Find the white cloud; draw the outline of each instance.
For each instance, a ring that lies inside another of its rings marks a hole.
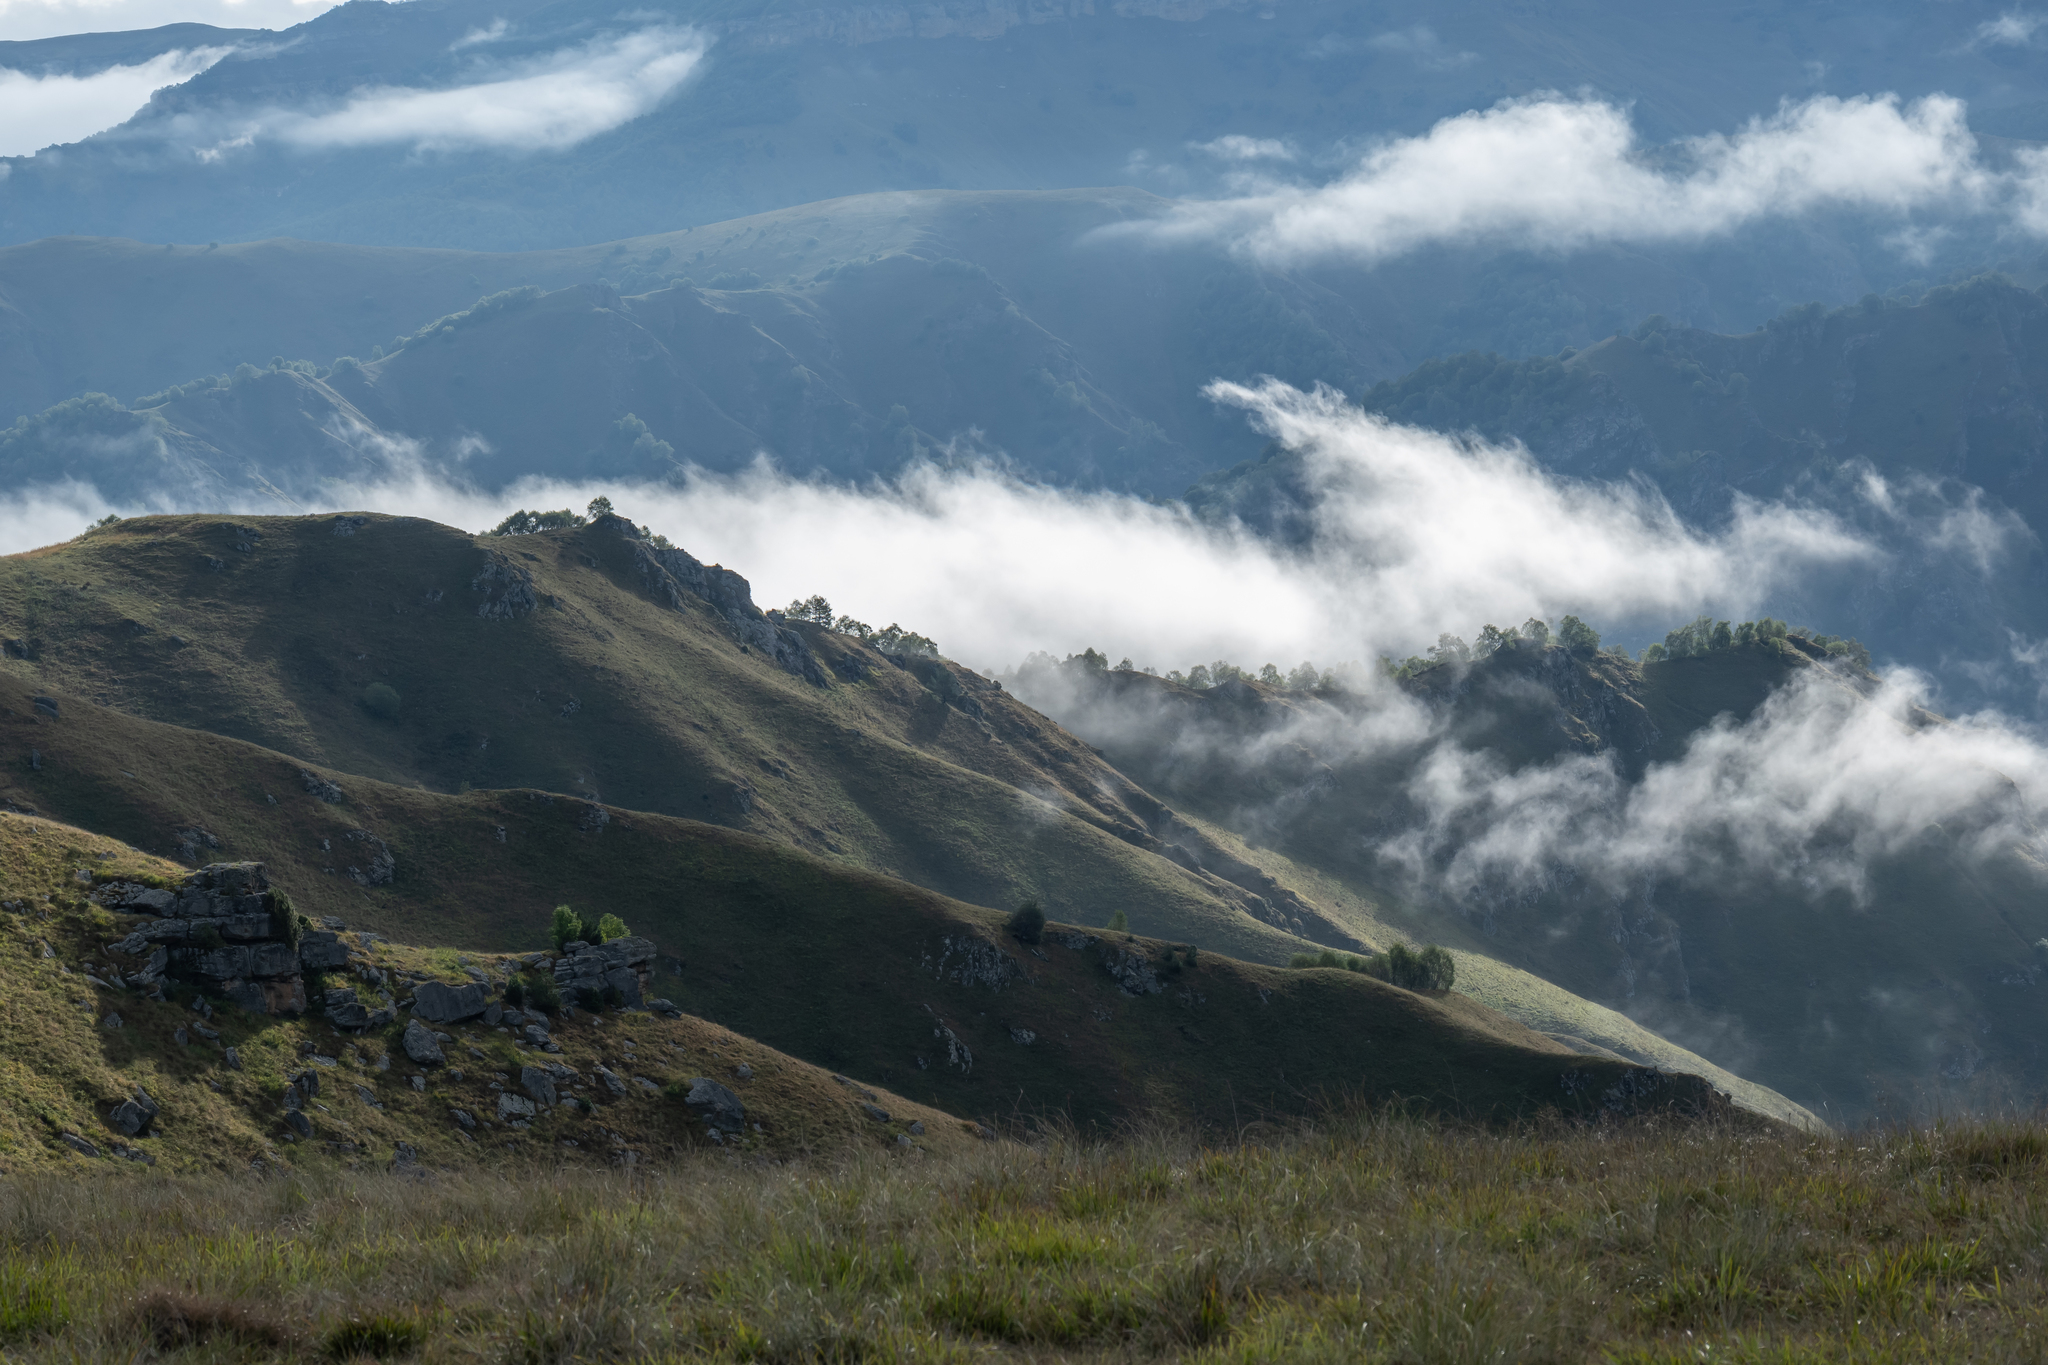
[[[1742,723],[1723,716],[1696,734],[1678,760],[1649,767],[1638,784],[1625,783],[1608,756],[1574,757],[1509,773],[1495,756],[1441,743],[1428,752],[1408,790],[1424,814],[1423,823],[1383,846],[1383,855],[1461,899],[1545,883],[1565,866],[1618,892],[1651,878],[1695,878],[1735,872],[1796,881],[1811,893],[1838,889],[1862,897],[1873,862],[1901,852],[1939,826],[1941,839],[1980,857],[2003,852],[2034,837],[2027,812],[2048,795],[2048,751],[1996,716],[1929,724],[1923,680],[1908,672],[1895,673],[1871,696],[1815,670],[1775,693]]]
[[[1259,138],[1233,134],[1224,136],[1204,143],[1189,143],[1190,148],[1226,162],[1248,162],[1265,160],[1287,162],[1295,159],[1296,153],[1289,144],[1279,139]]]
[[[504,151],[561,150],[650,113],[673,94],[703,62],[710,40],[692,29],[658,26],[593,39],[582,45],[486,70],[480,79],[449,88],[363,87],[329,110],[273,109],[239,120],[223,132],[216,114],[191,115],[174,124],[181,137],[197,143],[200,159],[215,160],[256,142],[275,141],[308,149],[406,144],[418,151],[483,149]]]
[[[1976,31],[1975,40],[1978,45],[2001,46],[2025,46],[2030,44],[2035,34],[2048,20],[2047,14],[2013,11],[1980,25]]]
[[[1857,208],[1902,215],[1924,208],[1959,210],[1979,207],[1999,183],[1979,165],[1960,101],[1937,95],[1904,104],[1895,97],[1816,97],[1751,122],[1733,136],[1716,134],[1688,140],[1676,148],[1685,168],[1665,171],[1650,164],[1623,108],[1595,100],[1548,96],[1513,100],[1444,120],[1423,135],[1386,142],[1365,155],[1351,171],[1326,185],[1281,187],[1231,199],[1184,205],[1162,221],[1120,229],[1171,239],[1223,239],[1258,256],[1280,259],[1333,255],[1378,261],[1430,244],[1496,241],[1563,249],[1603,243],[1690,240],[1723,234],[1758,220],[1832,208]]]
[[[48,146],[74,142],[120,124],[145,105],[154,91],[190,79],[227,55],[231,47],[210,47],[166,52],[139,64],[112,66],[87,75],[43,74],[0,68],[0,156],[28,155]]]

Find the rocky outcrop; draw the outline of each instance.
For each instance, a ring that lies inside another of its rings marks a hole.
[[[485,594],[485,599],[477,608],[477,615],[486,620],[512,620],[529,614],[537,607],[537,598],[533,590],[531,573],[494,553],[488,553],[486,563],[470,584],[471,591]]]
[[[213,863],[194,873],[175,891],[126,882],[107,883],[95,894],[100,903],[118,912],[150,918],[111,948],[114,953],[141,960],[129,983],[154,987],[166,976],[192,981],[248,1011],[265,1014],[303,1013],[307,1007],[295,919],[288,903],[269,887],[263,864]]]
[[[632,542],[635,568],[650,593],[674,608],[683,608],[685,592],[711,605],[724,619],[731,632],[742,645],[760,652],[785,671],[820,687],[828,685],[825,672],[801,634],[771,619],[752,602],[750,584],[743,576],[717,565],[707,566],[679,548],[659,548],[645,539],[637,527],[622,517],[604,515],[594,525],[611,531]]]
[[[1025,973],[1016,961],[995,944],[977,935],[963,931],[944,935],[939,942],[939,952],[935,961],[928,951],[923,958],[924,966],[940,979],[969,987],[985,987],[993,991],[1024,977]]]
[[[583,1004],[586,991],[603,1003],[607,990],[617,991],[617,999],[606,1003],[635,1007],[642,1005],[656,946],[649,940],[634,935],[595,945],[571,942],[554,964],[554,983],[563,1001]]]

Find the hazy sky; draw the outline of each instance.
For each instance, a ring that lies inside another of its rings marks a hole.
[[[282,29],[309,19],[331,7],[330,0],[0,0],[0,40],[26,40],[76,33],[145,29],[178,22],[199,22],[223,27]]]

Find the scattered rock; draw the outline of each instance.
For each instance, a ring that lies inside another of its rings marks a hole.
[[[531,573],[492,554],[484,567],[469,584],[471,591],[484,593],[487,599],[478,607],[477,615],[486,620],[513,620],[531,613],[537,607],[537,599],[533,590]]]
[[[331,523],[332,534],[337,537],[352,537],[358,529],[367,524],[368,518],[364,516],[336,516]]]
[[[344,839],[362,846],[366,859],[367,867],[347,866],[347,875],[359,885],[367,887],[392,884],[395,873],[395,858],[385,841],[368,831],[359,829],[345,834]]]
[[[895,1139],[896,1145],[902,1148],[909,1148],[913,1145],[910,1137],[905,1134],[898,1134]]]
[[[744,1107],[736,1094],[721,1084],[708,1078],[699,1077],[692,1080],[684,1102],[689,1109],[715,1131],[739,1133],[744,1131],[745,1113]]]
[[[101,1022],[102,1029],[111,1032],[120,1030],[125,1026],[121,1015],[117,1012],[109,1012]],[[106,983],[95,983],[104,986]]]
[[[910,1124],[908,1129],[909,1133],[915,1136],[923,1136],[926,1130],[921,1120],[917,1120]]]
[[[410,1078],[411,1087],[417,1092],[423,1093],[426,1087],[424,1077],[419,1075],[415,1075]],[[459,1075],[454,1078],[460,1079]]]
[[[875,1104],[863,1101],[860,1106],[863,1113],[873,1121],[886,1123],[890,1121],[889,1113]]]
[[[741,1063],[735,1068],[734,1073],[737,1078],[744,1081],[752,1079],[754,1074],[752,1068],[747,1063]]]
[[[428,1029],[417,1018],[408,1023],[402,1038],[402,1046],[406,1054],[414,1063],[424,1065],[444,1063],[445,1058],[439,1043],[432,1032]]]
[[[1032,1045],[1037,1039],[1036,1033],[1028,1029],[1014,1026],[1009,1028],[1008,1032],[1013,1041],[1021,1045]]]
[[[310,1121],[302,1111],[293,1109],[286,1112],[283,1120],[287,1127],[302,1138],[309,1138],[313,1135]]]
[[[595,1064],[593,1069],[598,1078],[608,1091],[615,1096],[624,1096],[626,1092],[626,1085],[623,1079],[614,1072],[600,1064]]]
[[[454,1121],[461,1129],[474,1131],[477,1122],[472,1115],[466,1111],[458,1108],[453,1108],[449,1111]]]
[[[94,1144],[77,1134],[69,1131],[63,1131],[58,1135],[61,1141],[81,1155],[90,1158],[96,1158],[101,1154]]]
[[[497,1116],[500,1121],[512,1119],[523,1119],[530,1120],[536,1116],[537,1111],[533,1101],[524,1097],[507,1092],[498,1095]]]
[[[244,1068],[237,1048],[231,1046],[225,1049],[224,1061],[228,1069],[240,1071]]]

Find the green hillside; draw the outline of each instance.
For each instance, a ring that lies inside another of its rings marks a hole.
[[[1261,743],[1255,768],[1235,760],[1250,740],[1283,732],[1342,735],[1365,703],[1341,692],[1291,692],[1242,679],[1204,692],[1141,674],[1067,670],[1071,680],[1100,689],[1083,733],[1098,738],[1114,764],[1189,812],[1286,855],[1289,879],[1375,942],[1394,936],[1447,943],[1530,972],[1581,999],[1610,1007],[1839,1123],[1879,1115],[2033,1103],[2048,1087],[2048,1072],[2031,1043],[2042,1024],[2040,939],[2048,936],[2038,865],[2023,847],[1982,860],[1970,851],[1978,823],[2017,815],[1997,798],[1867,865],[1867,899],[1809,893],[1795,877],[1732,868],[1650,878],[1623,894],[1560,865],[1541,878],[1477,885],[1461,900],[1416,887],[1400,863],[1381,863],[1381,843],[1427,822],[1411,785],[1439,741],[1493,755],[1510,775],[1574,756],[1610,756],[1625,783],[1639,779],[1649,764],[1674,760],[1717,717],[1743,718],[1795,675],[1823,688],[1869,688],[1870,676],[1795,638],[1642,665],[1612,653],[1576,655],[1556,646],[1509,648],[1470,666],[1433,667],[1407,685],[1435,709],[1441,730],[1427,742],[1348,757],[1340,745]],[[1547,1032],[1569,1036],[1577,1030],[1504,981],[1487,998]],[[1448,853],[1488,833],[1483,810],[1435,832]]]
[[[525,791],[450,798],[354,779],[340,808],[299,790],[217,836],[207,856],[261,859],[304,915],[341,917],[360,960],[382,970],[466,982],[465,967],[547,948],[547,908],[566,899],[620,916],[661,951],[653,986],[691,1019],[579,1013],[556,1024],[565,1065],[601,1060],[662,1087],[691,1066],[729,1076],[744,1061],[760,1076],[761,1146],[793,1152],[861,1136],[889,1142],[919,1118],[942,1147],[960,1139],[959,1115],[992,1124],[1056,1115],[1091,1129],[1151,1118],[1227,1127],[1350,1101],[1400,1101],[1482,1119],[1611,1108],[1726,1112],[1726,1102],[1695,1077],[1656,1078],[1620,1060],[1580,1056],[1456,994],[1417,994],[1346,972],[1263,968],[1207,953],[1192,962],[1165,942],[1051,926],[1035,949],[1004,936],[1001,916],[716,827],[623,811],[594,827],[584,806]],[[242,1075],[223,1077],[219,1048],[171,1046],[190,1010],[87,980],[99,952],[128,926],[84,897],[92,878],[175,871],[83,831],[12,812],[0,816],[13,949],[4,955],[9,1042],[0,1085],[11,1088],[0,1158],[63,1156],[62,1131],[89,1136],[104,1127],[90,1109],[142,1084],[164,1109],[178,1163],[237,1167],[277,1149],[277,1119],[263,1104],[308,1038],[359,1066],[386,1109],[356,1113],[346,1084],[325,1137],[374,1153],[402,1140],[436,1156],[464,1154],[447,1106],[489,1111],[491,1073],[518,1071],[517,1040],[479,1024],[458,1025],[456,1075],[385,1099],[414,1068],[394,1051],[403,1022],[345,1039],[315,1022],[283,1022],[219,1006],[219,1045],[244,1051]],[[632,1087],[593,1112],[552,1115],[536,1143],[574,1136],[601,1160],[615,1147],[663,1153],[692,1143],[675,1099]],[[260,787],[297,774],[293,761],[226,740],[131,722],[150,731],[163,763],[210,782],[227,767]],[[349,825],[390,832],[398,870],[390,885],[366,887],[318,866],[322,839],[346,851]],[[848,1095],[791,1057],[890,1092],[869,1103],[910,1102],[885,1131]],[[48,770],[129,738],[105,715],[76,724],[73,743],[52,748]],[[93,809],[91,784],[76,779],[54,794],[57,807]],[[148,816],[110,801],[100,808],[114,830]]]
[[[398,880],[373,895],[406,898],[411,879],[444,855],[410,817],[351,814],[359,774],[388,792],[434,792],[498,808],[487,788],[563,792],[556,814],[638,810],[707,821],[982,905],[1008,906],[1035,897],[1060,921],[1099,926],[1121,910],[1138,933],[1274,964],[1306,946],[1383,944],[1386,934],[1362,935],[1327,893],[1307,891],[1293,869],[1201,821],[1183,819],[1056,725],[985,680],[943,661],[885,656],[849,637],[795,624],[825,683],[794,676],[736,636],[732,622],[702,597],[683,591],[672,608],[636,564],[649,547],[619,521],[528,537],[480,538],[416,520],[376,518],[251,519],[156,518],[125,521],[69,544],[0,562],[0,622],[12,633],[0,670],[23,689],[0,725],[16,727],[8,799],[188,861],[223,855],[206,843],[322,878],[347,876],[346,835],[363,829],[396,851]],[[1753,1108],[1805,1122],[1797,1108],[1615,1018],[1561,1019],[1583,1005],[1522,972],[1471,968],[1495,987],[1487,998],[1556,1031],[1662,1065],[1707,1073]],[[271,803],[305,795],[299,764],[332,777],[346,795],[317,833],[277,847]],[[496,563],[532,574],[535,610],[506,620],[477,615],[494,597],[469,586]],[[238,740],[295,756],[268,760],[263,782],[241,776],[251,762]],[[101,737],[61,758],[59,740],[84,732]],[[525,819],[540,798],[519,798],[507,808]],[[344,897],[374,894],[335,882]]]

